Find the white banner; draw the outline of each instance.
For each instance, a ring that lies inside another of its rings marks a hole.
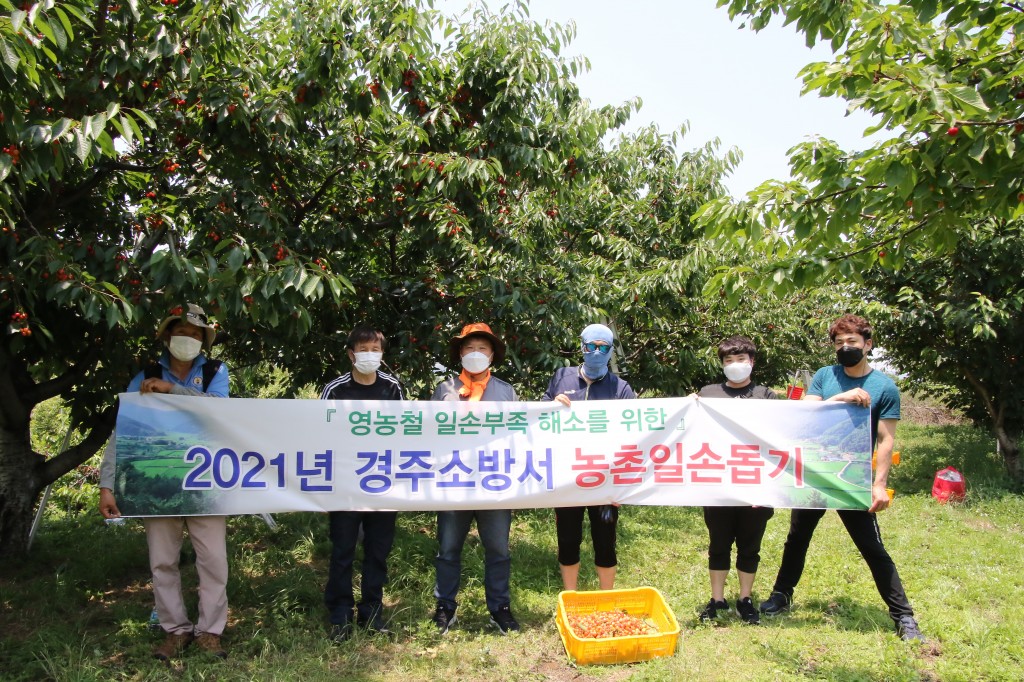
[[[612,503],[681,506],[757,505],[789,507],[866,509],[870,501],[871,459],[869,411],[865,408],[833,402],[677,398],[578,402],[567,408],[556,403],[518,402],[343,401],[216,399],[134,393],[122,394],[117,426],[117,495],[122,513],[133,516],[185,515],[344,510],[426,510],[555,507]]]

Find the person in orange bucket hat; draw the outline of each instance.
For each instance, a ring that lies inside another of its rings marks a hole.
[[[437,522],[438,552],[435,562],[436,571],[435,596],[437,603],[432,621],[442,635],[456,622],[457,599],[461,577],[461,556],[464,543],[474,518],[485,553],[485,568],[484,583],[486,599],[492,622],[503,635],[521,629],[510,609],[510,562],[509,541],[512,513],[509,509],[439,511]],[[451,368],[461,366],[461,372],[437,385],[431,400],[459,402],[498,401],[517,401],[516,392],[511,385],[493,375],[491,369],[505,360],[506,346],[485,322],[466,324],[449,343],[449,359]]]

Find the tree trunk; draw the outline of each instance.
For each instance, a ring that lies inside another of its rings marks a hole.
[[[45,484],[40,481],[39,470],[43,459],[31,450],[30,443],[28,426],[15,432],[0,428],[0,558],[4,559],[23,555],[27,552],[29,536],[34,510],[34,504]]]
[[[1020,454],[1020,439],[1012,436],[1002,429],[997,429],[996,432],[1000,453],[1003,459],[1003,463],[1009,476],[1014,480],[1020,482],[1024,482],[1024,462],[1021,461]]]
[[[32,450],[29,423],[13,431],[0,426],[0,559],[23,555],[27,552],[29,537],[37,499],[45,487],[84,462],[101,448],[111,433],[116,415],[116,408],[111,406],[75,427],[80,431],[87,431],[88,435],[78,444],[48,459]]]

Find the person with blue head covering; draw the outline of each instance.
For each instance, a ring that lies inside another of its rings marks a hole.
[[[590,324],[581,333],[582,364],[564,368],[555,372],[542,399],[546,401],[553,400],[567,406],[577,400],[636,399],[636,394],[628,383],[609,370],[609,364],[614,352],[614,335],[611,329],[602,324]],[[577,590],[584,512],[589,516],[596,566],[600,589],[604,590],[613,589],[617,566],[616,543],[619,510],[617,505],[596,505],[592,506],[556,508],[556,530],[558,542],[558,557],[564,590]]]

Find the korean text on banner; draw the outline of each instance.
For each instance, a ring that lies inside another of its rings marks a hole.
[[[760,505],[778,507],[867,509],[871,494],[871,435],[868,409],[836,402],[760,401],[685,398],[576,402],[569,408],[550,402],[478,402],[266,400],[236,399],[196,400],[181,396],[122,394],[116,432],[117,472],[115,490],[121,511],[130,516],[237,514],[312,510],[420,510],[557,507],[611,503],[678,506]]]

